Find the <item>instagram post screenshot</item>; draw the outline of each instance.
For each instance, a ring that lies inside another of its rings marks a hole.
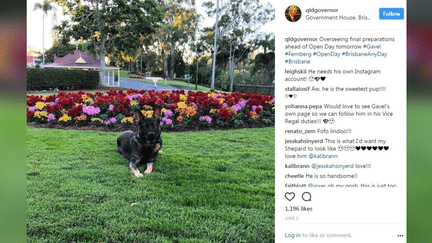
[[[276,110],[275,135],[276,242],[406,242],[407,171],[406,154],[406,59],[406,1],[331,2],[315,1],[298,1],[291,4],[278,3],[276,18],[281,27],[276,35]]]
[[[71,242],[264,243],[380,243],[431,242],[432,158],[432,7],[429,0],[359,1],[189,0],[4,0],[0,16],[0,138],[2,159],[0,163],[0,242]]]

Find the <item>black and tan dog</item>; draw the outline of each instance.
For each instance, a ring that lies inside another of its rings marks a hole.
[[[161,117],[161,112],[158,107],[154,112],[154,117],[146,118],[144,116],[140,111],[136,112],[136,117],[139,128],[138,132],[128,131],[122,132],[118,138],[117,137],[118,152],[126,158],[129,162],[129,168],[133,171],[135,176],[138,177],[144,176],[140,172],[137,167],[144,164],[147,164],[147,168],[144,174],[149,174],[152,172],[154,164],[158,155],[158,153],[162,146],[161,131],[160,127]]]

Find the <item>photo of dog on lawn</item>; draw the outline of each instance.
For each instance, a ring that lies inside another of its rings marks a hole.
[[[130,131],[126,131],[120,134],[120,135],[117,139],[118,152],[126,158],[129,162],[129,167],[133,172],[136,177],[142,177],[143,175],[136,167],[146,164],[147,168],[144,173],[149,174],[152,172],[155,162],[162,145],[160,122],[161,122],[161,111],[158,107],[154,113],[154,117],[146,117],[139,111],[136,112],[136,117],[139,128],[137,132]]]

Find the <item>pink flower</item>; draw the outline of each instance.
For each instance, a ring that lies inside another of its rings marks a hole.
[[[167,119],[166,124],[168,125],[172,125],[172,120],[171,119]]]
[[[100,108],[98,107],[96,108],[92,106],[88,107],[83,107],[83,112],[89,115],[94,115],[99,113],[100,112]]]
[[[34,107],[29,107],[28,110],[33,112],[38,109],[36,106],[32,106]]]
[[[166,110],[164,114],[166,116],[164,117],[169,117],[173,115],[171,114],[173,114],[171,110]]]
[[[242,107],[238,104],[234,105],[232,107],[236,112],[242,109]]]
[[[206,122],[211,123],[211,119],[212,121],[211,117],[207,116],[203,116],[198,119],[202,121],[208,121]]]
[[[55,118],[54,114],[50,113],[49,115],[48,113],[48,120],[47,121],[55,120]]]

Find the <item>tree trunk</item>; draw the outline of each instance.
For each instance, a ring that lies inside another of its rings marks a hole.
[[[230,68],[229,74],[230,78],[230,87],[229,92],[232,92],[233,90],[233,84],[235,76],[234,67],[234,51],[231,43],[230,48],[230,58],[229,62]]]
[[[105,21],[102,19],[100,19],[100,21],[99,30],[101,34],[100,37],[101,41],[100,54],[100,85],[104,85],[105,83],[105,68],[106,70],[105,59],[106,50],[105,43],[106,41],[104,28],[105,26]],[[105,12],[105,10],[106,0],[103,0],[102,5],[102,11]]]
[[[198,82],[198,73],[199,69],[198,62],[198,55],[197,53],[196,63],[197,61],[196,75],[196,90],[198,90],[197,86]]]
[[[171,56],[170,71],[170,77],[172,78],[174,77],[175,61],[175,47],[174,43],[171,43],[171,48],[170,52]]]
[[[150,72],[151,68],[149,59],[148,61],[147,59],[146,66],[146,73],[149,72]]]
[[[216,59],[217,49],[218,27],[219,9],[219,0],[216,0],[217,4],[216,11],[216,17],[215,28],[214,46],[214,50],[212,66],[212,73],[211,86],[211,90],[214,90],[215,77]]]
[[[133,73],[137,73],[137,71],[136,64],[138,63],[131,61],[131,72]]]
[[[43,12],[43,40],[42,47],[43,45],[42,49],[43,53],[42,57],[43,57],[42,63],[43,65],[45,64],[45,60],[44,45],[44,32],[45,34],[44,29],[44,24],[45,12]]]
[[[167,59],[167,55],[166,55],[164,50],[162,50],[163,66],[163,72],[164,78],[168,78],[168,68]]]

